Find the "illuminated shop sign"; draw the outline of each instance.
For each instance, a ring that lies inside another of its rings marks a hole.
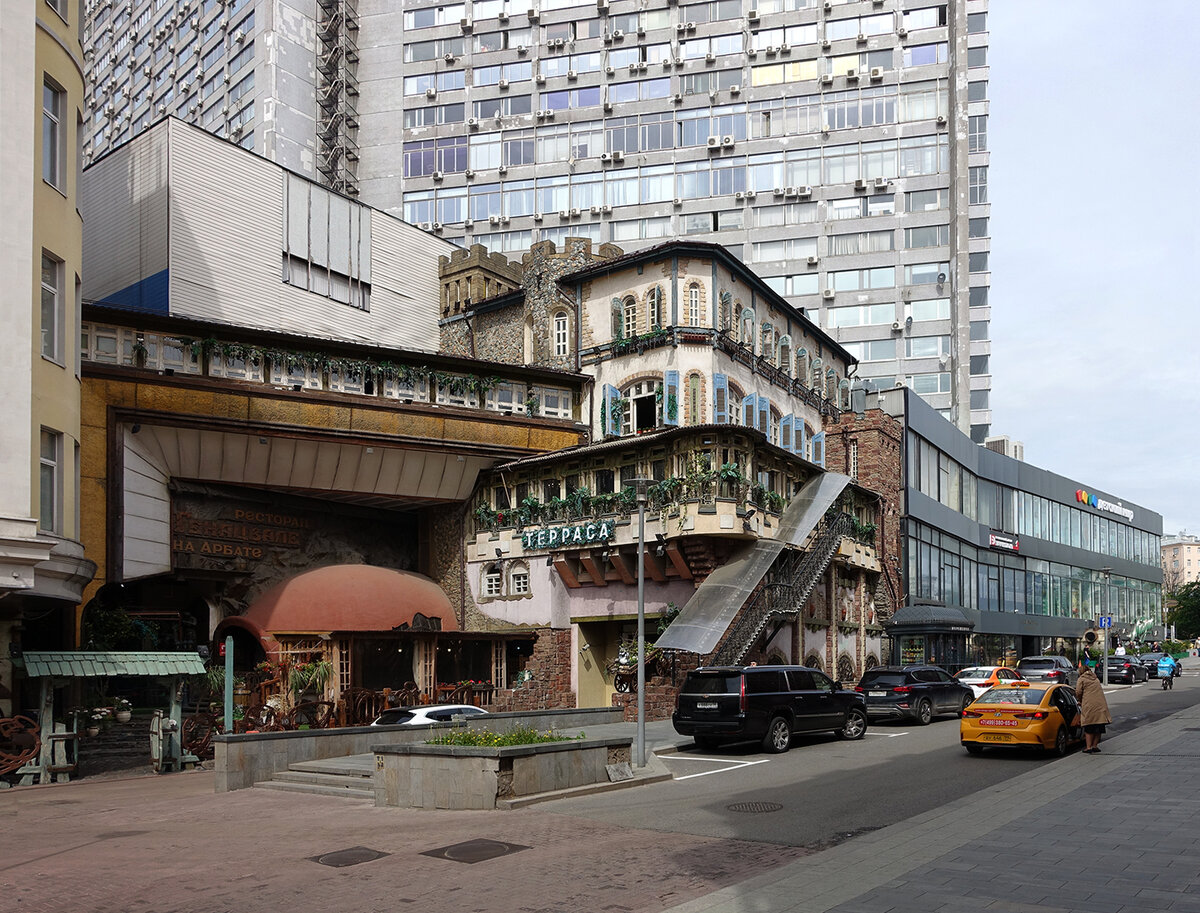
[[[523,549],[559,548],[605,542],[612,538],[613,526],[608,520],[567,526],[554,527],[524,532],[522,536]]]
[[[1017,537],[993,533],[989,533],[989,546],[993,548],[997,548],[1015,552],[1019,551],[1019,541]]]
[[[1078,502],[1083,503],[1096,509],[1113,513],[1123,517],[1129,520],[1133,520],[1134,512],[1120,504],[1107,501],[1100,498],[1081,489],[1076,491],[1076,498]]]

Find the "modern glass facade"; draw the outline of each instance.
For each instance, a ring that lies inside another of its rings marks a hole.
[[[905,423],[905,519],[902,530],[908,601],[933,600],[962,608],[975,625],[971,643],[973,661],[1008,661],[1015,655],[1065,650],[1072,656],[1077,640],[1103,616],[1112,616],[1114,632],[1130,633],[1141,622],[1162,622],[1161,515],[1106,495],[1094,495],[1082,484],[975,445],[916,396],[904,392],[902,406]]]

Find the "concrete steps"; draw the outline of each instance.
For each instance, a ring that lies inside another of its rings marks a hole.
[[[374,764],[371,754],[350,757],[300,762],[290,765],[288,770],[276,773],[271,780],[256,783],[254,787],[281,791],[314,795],[325,795],[346,798],[374,800],[373,778]]]

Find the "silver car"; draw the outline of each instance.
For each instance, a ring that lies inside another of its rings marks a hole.
[[[1066,657],[1050,655],[1022,657],[1015,668],[1029,682],[1046,682],[1073,685],[1077,678],[1077,672],[1073,664]]]

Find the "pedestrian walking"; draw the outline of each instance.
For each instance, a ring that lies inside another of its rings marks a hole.
[[[1087,659],[1082,666],[1075,690],[1081,709],[1081,723],[1084,731],[1085,745],[1084,753],[1100,753],[1099,743],[1104,732],[1106,724],[1111,724],[1112,720],[1104,693],[1102,684],[1095,674],[1092,660]]]

